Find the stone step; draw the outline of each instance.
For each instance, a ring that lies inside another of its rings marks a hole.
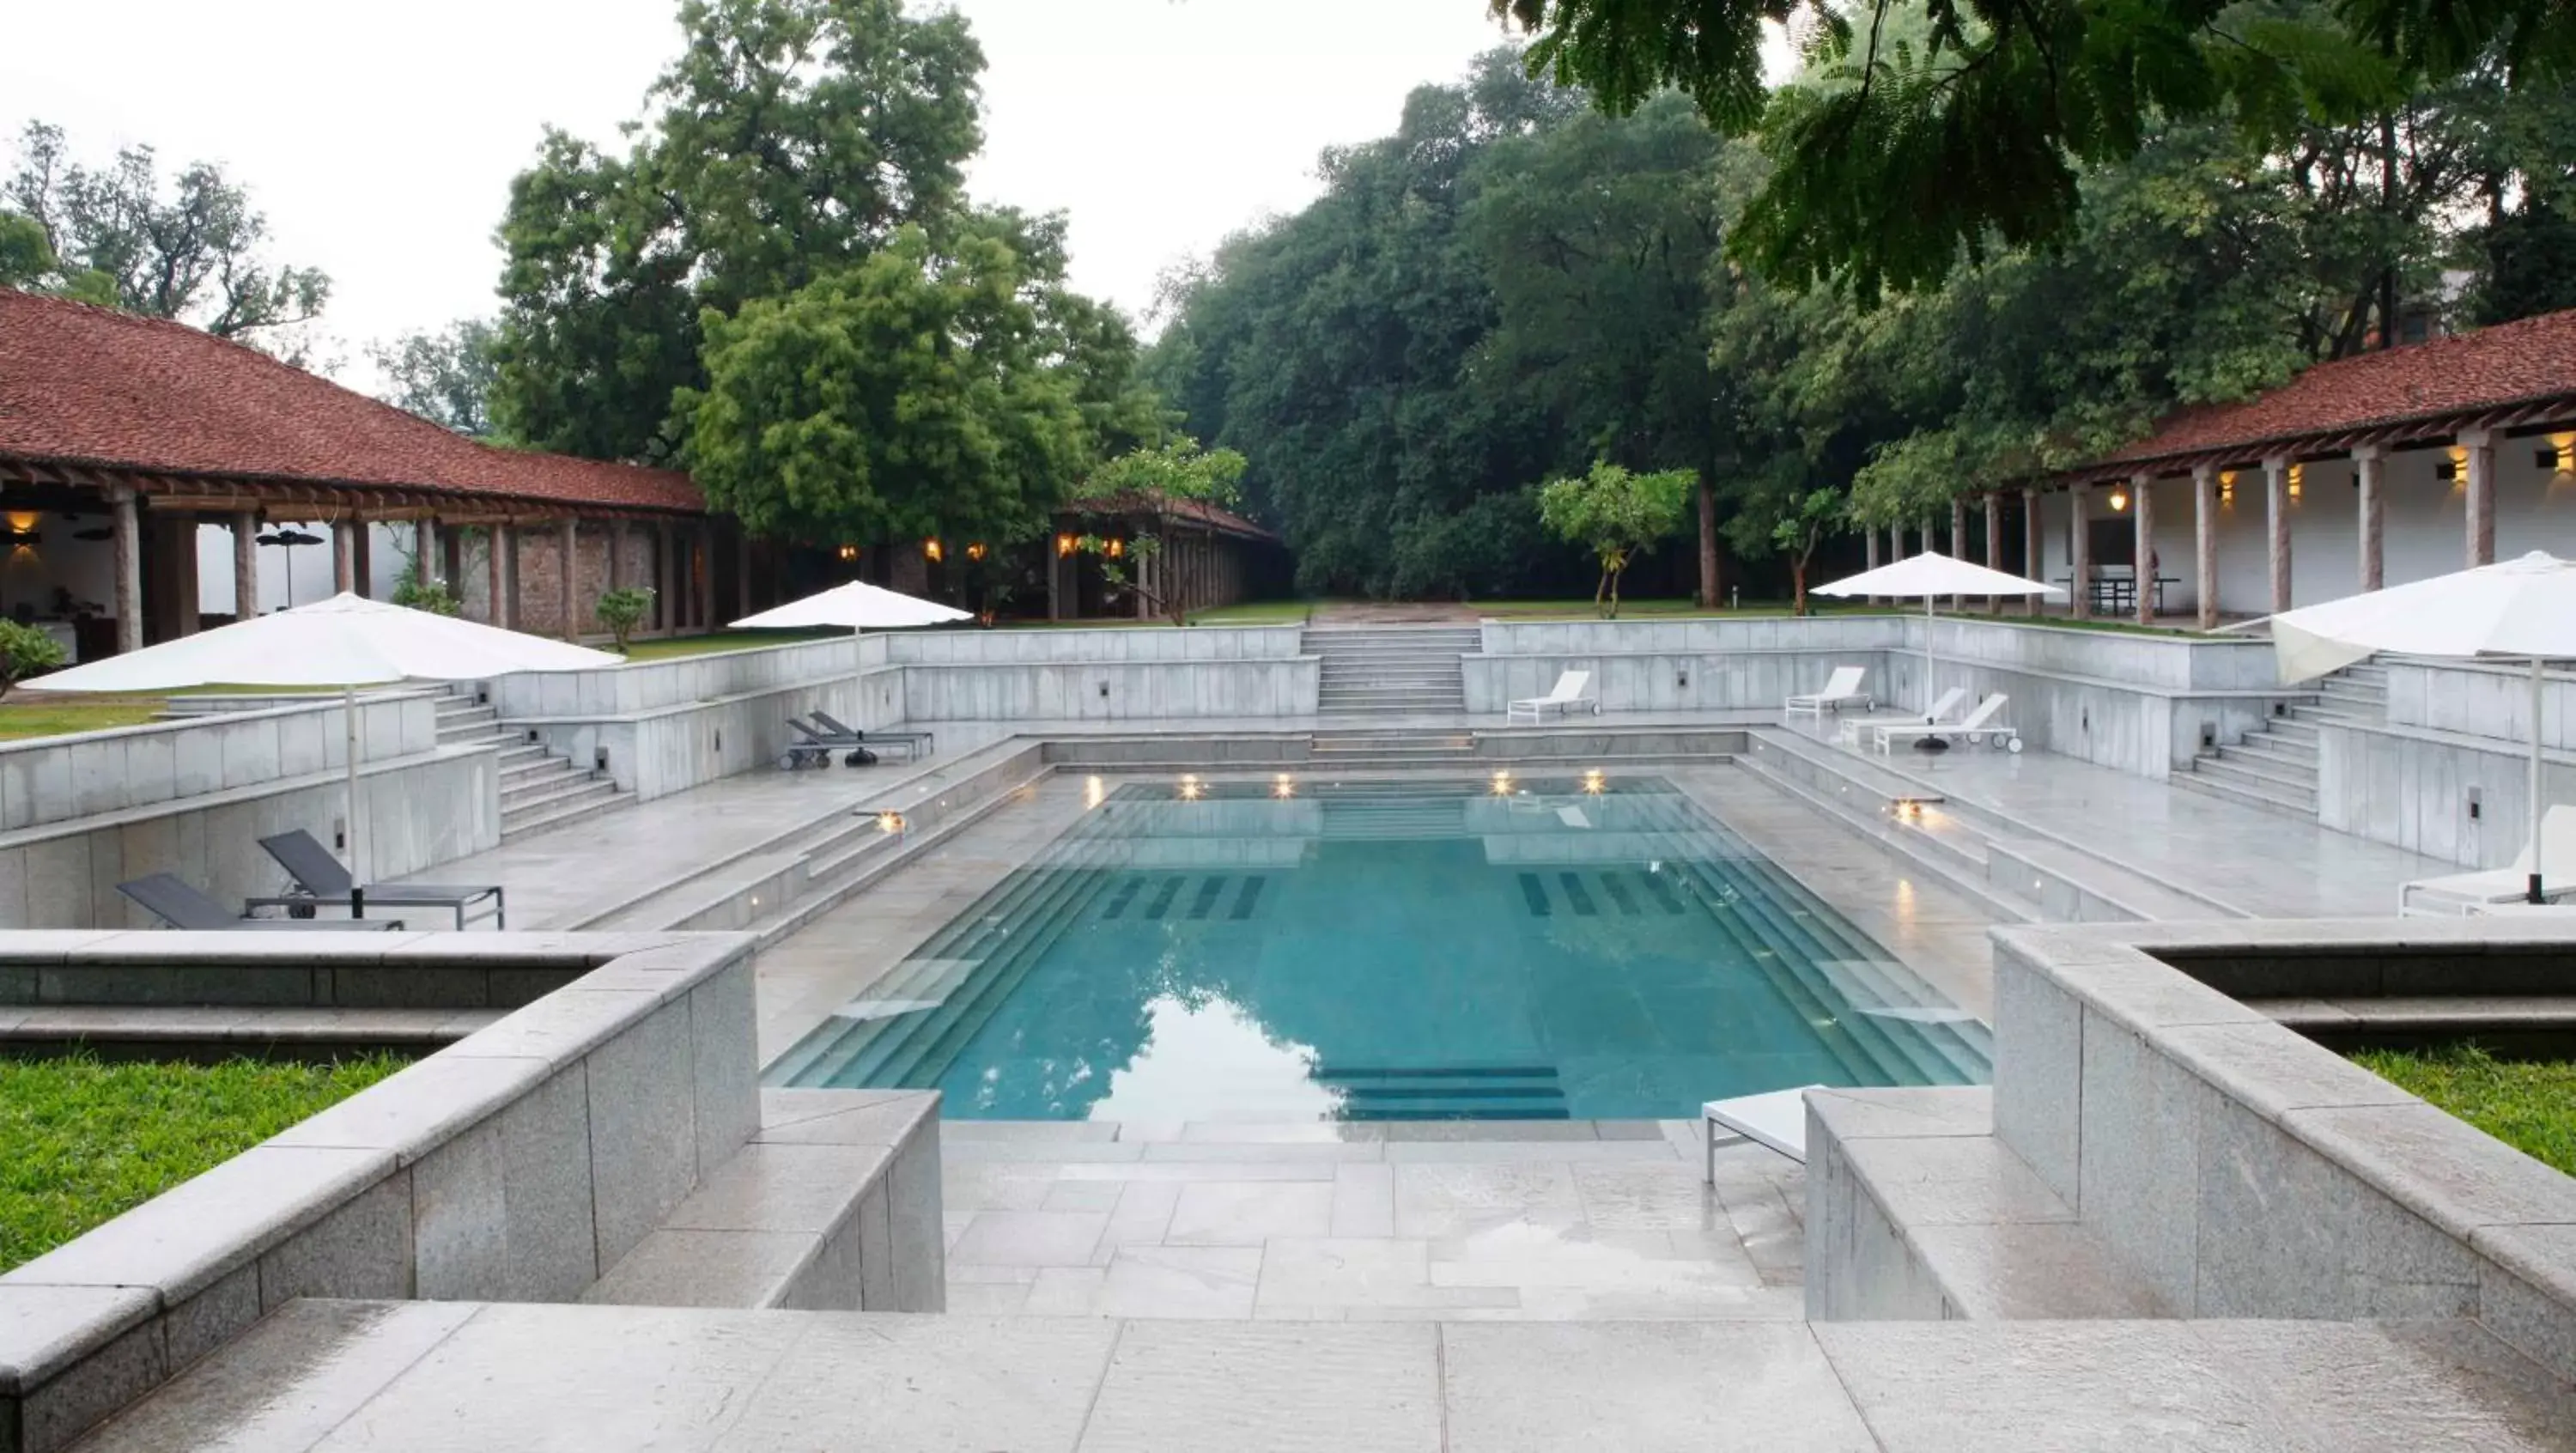
[[[570,805],[514,818],[505,811],[501,837],[506,842],[536,833],[592,819],[610,812],[628,809],[635,805],[633,795],[615,791],[612,783],[598,784],[608,789],[605,794],[576,800]]]
[[[2313,802],[2317,788],[2317,775],[2313,764],[2304,767],[2281,758],[2246,752],[2239,747],[2220,747],[2195,759],[2193,770],[2220,780],[2274,792],[2286,797],[2303,795]]]
[[[547,810],[566,802],[603,793],[615,793],[616,787],[612,780],[586,773],[576,773],[566,766],[560,776],[537,778],[504,790],[501,804],[505,818],[515,814]]]
[[[2168,780],[2170,785],[2176,788],[2302,819],[2312,822],[2316,820],[2316,808],[2313,799],[2303,802],[2288,799],[2226,783],[2197,772],[2174,773]]]
[[[2295,739],[2268,732],[2256,732],[2247,734],[2238,744],[2220,750],[2229,751],[2240,750],[2253,756],[2272,759],[2295,767],[2312,776],[2318,766],[2319,745],[2313,736],[2303,739]]]

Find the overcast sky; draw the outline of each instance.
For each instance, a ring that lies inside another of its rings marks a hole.
[[[511,177],[529,161],[545,123],[608,142],[680,43],[674,0],[442,0],[435,4],[355,4],[340,0],[108,0],[107,4],[17,6],[0,53],[0,152],[14,168],[16,133],[31,118],[63,125],[79,158],[104,162],[120,144],[153,143],[168,168],[199,157],[220,162],[268,214],[277,258],[322,267],[335,281],[326,327],[350,359],[340,376],[364,387],[363,342],[493,311],[500,256],[491,239]],[[986,49],[986,147],[971,176],[979,199],[1070,213],[1075,284],[1141,315],[1162,269],[1267,212],[1293,210],[1312,197],[1319,150],[1388,133],[1411,87],[1456,78],[1475,54],[1503,38],[1477,0],[956,0]]]

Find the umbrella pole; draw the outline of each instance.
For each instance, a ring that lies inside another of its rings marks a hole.
[[[2542,717],[2545,681],[2543,660],[2536,656],[2531,663],[2531,743],[2528,770],[2529,774],[2530,862],[2527,890],[2528,903],[2545,903],[2542,854],[2542,825],[2545,809],[2543,798],[2543,752]]]
[[[1930,708],[1935,696],[1934,688],[1937,669],[1933,641],[1933,625],[1936,602],[1936,597],[1926,595],[1925,600],[1925,632],[1924,653],[1926,664],[1926,677],[1922,692],[1922,704],[1926,722],[1930,723]]]
[[[352,881],[351,914],[353,919],[363,919],[365,877],[361,852],[361,830],[359,820],[359,741],[356,687],[344,686],[344,717],[346,781],[346,811],[350,869]]]

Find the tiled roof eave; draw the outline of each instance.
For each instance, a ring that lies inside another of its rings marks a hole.
[[[710,513],[702,506],[583,499],[506,489],[319,476],[196,469],[86,456],[0,452],[0,477],[19,472],[34,480],[92,487],[121,482],[146,495],[182,494],[197,488],[238,491],[251,496],[271,495],[281,503],[323,503],[322,495],[346,495],[350,505],[362,507],[370,501],[409,508],[431,501],[453,505],[457,512],[612,515],[695,516]]]
[[[2128,479],[2143,472],[2157,478],[2190,473],[2199,467],[2258,467],[2264,459],[2279,456],[2302,458],[2345,453],[2368,445],[2395,446],[2477,429],[2505,430],[2557,418],[2576,420],[2576,387],[2506,401],[2392,417],[2359,425],[2283,432],[2220,444],[2146,454],[2120,455],[2050,475],[2049,483],[2067,486]]]

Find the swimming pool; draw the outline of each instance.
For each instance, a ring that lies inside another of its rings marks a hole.
[[[767,1074],[775,1085],[941,1088],[951,1118],[1263,1121],[1690,1117],[1707,1098],[1814,1083],[1888,1085],[1980,1082],[1988,1076],[1988,1031],[1666,781],[1566,779],[1136,782],[1105,790],[1062,836],[783,1055]]]

